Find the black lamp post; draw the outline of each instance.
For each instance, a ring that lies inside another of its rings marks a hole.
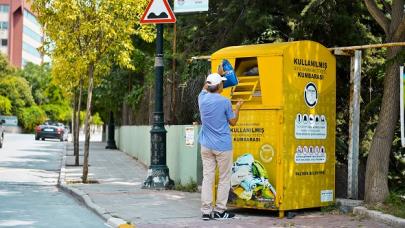
[[[170,189],[174,186],[174,182],[170,179],[169,170],[166,164],[166,132],[164,125],[163,100],[163,74],[164,70],[163,53],[163,24],[157,24],[156,56],[155,59],[155,111],[153,114],[153,124],[151,132],[151,159],[147,177],[143,184],[143,188],[152,189]]]
[[[117,147],[115,141],[115,126],[113,113],[111,110],[109,115],[108,132],[108,136],[106,149],[117,149]]]

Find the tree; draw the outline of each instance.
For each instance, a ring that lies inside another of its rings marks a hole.
[[[31,94],[31,90],[28,82],[23,78],[14,75],[10,75],[0,79],[0,95],[8,98],[11,102],[12,109],[12,113],[17,113],[19,109],[33,105],[35,103],[33,98]]]
[[[18,113],[18,117],[21,121],[24,128],[25,129],[29,131],[33,131],[35,127],[36,126],[43,123],[47,118],[47,116],[45,112],[38,106],[34,105],[29,107],[20,109]]]
[[[3,77],[15,73],[15,69],[10,65],[6,57],[1,53],[0,54],[0,77]]]
[[[388,183],[388,174],[390,154],[396,125],[398,120],[399,108],[399,80],[398,76],[400,63],[401,59],[397,58],[403,49],[402,47],[390,47],[387,51],[387,66],[385,72],[383,95],[379,120],[373,139],[367,161],[365,191],[365,201],[369,203],[383,202],[389,194]],[[379,1],[383,3],[379,6],[375,0],[364,0],[366,6],[372,16],[385,33],[385,42],[403,42],[405,38],[404,0],[393,0],[391,4],[387,1]]]
[[[36,103],[40,105],[47,102],[46,97],[45,91],[51,82],[52,78],[50,72],[50,68],[49,64],[37,65],[32,63],[28,63],[20,73],[22,77],[26,79],[29,83],[31,87],[32,94]]]
[[[100,78],[108,74],[111,68],[113,63],[129,68],[133,67],[131,63],[130,54],[134,49],[131,40],[131,35],[136,34],[140,35],[142,38],[151,40],[154,38],[146,31],[151,31],[146,27],[140,26],[138,23],[147,2],[146,0],[122,0],[118,1],[114,0],[37,0],[33,2],[33,9],[37,13],[39,21],[43,25],[45,34],[50,40],[47,46],[50,51],[52,57],[60,58],[64,58],[70,61],[79,62],[84,66],[85,72],[81,72],[87,81],[87,99],[85,123],[85,134],[84,155],[83,174],[82,179],[86,184],[88,176],[88,164],[90,132],[90,120],[92,108],[92,94],[94,85],[100,81]]]
[[[53,60],[54,66],[52,69],[52,74],[54,75],[55,83],[59,85],[63,85],[62,87],[66,93],[69,97],[73,97],[73,121],[72,125],[73,139],[73,144],[75,160],[75,165],[79,166],[79,155],[80,146],[79,142],[80,122],[80,113],[82,105],[82,96],[84,84],[83,79],[83,72],[85,72],[85,66],[74,58],[68,60],[62,57],[64,56],[59,57],[55,56]]]
[[[0,114],[5,115],[3,114],[8,115],[12,114],[11,113],[11,109],[12,107],[11,102],[7,97],[3,96],[0,95]]]
[[[56,121],[65,122],[69,121],[70,117],[70,112],[69,103],[66,95],[61,88],[61,86],[56,84],[51,73],[51,66],[47,63],[41,65],[37,65],[32,63],[28,63],[20,72],[21,76],[27,80],[31,87],[31,92],[36,104],[41,107],[46,114],[49,119]]]
[[[132,123],[131,121],[133,118],[132,112],[139,108],[139,104],[145,89],[150,85],[153,77],[154,50],[153,45],[154,44],[148,43],[136,36],[133,36],[133,45],[138,48],[132,53],[131,58],[133,65],[138,66],[134,69],[123,69],[118,66],[114,66],[110,74],[102,79],[99,85],[95,88],[94,92],[95,100],[94,107],[101,115],[104,120],[108,121],[111,110],[117,118],[115,118],[118,122],[124,125],[128,125]],[[119,117],[121,113],[123,117]]]

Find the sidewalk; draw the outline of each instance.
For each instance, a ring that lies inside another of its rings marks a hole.
[[[200,194],[174,191],[158,191],[141,189],[142,184],[147,175],[147,168],[128,155],[117,150],[104,150],[106,143],[92,142],[90,148],[90,156],[89,179],[98,181],[98,184],[77,184],[82,174],[82,166],[78,167],[73,166],[73,143],[68,143],[65,157],[62,162],[60,185],[62,189],[72,194],[105,219],[113,227],[128,221],[138,227],[256,227],[284,227],[288,226],[301,227],[389,227],[384,224],[360,217],[339,214],[323,213],[318,210],[299,212],[294,219],[279,219],[276,212],[242,209],[234,210],[238,218],[225,221],[202,221],[200,209]]]

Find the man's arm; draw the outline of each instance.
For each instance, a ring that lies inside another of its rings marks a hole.
[[[234,114],[235,112],[235,117],[231,119],[228,120],[230,121],[228,121],[231,126],[235,126],[239,118],[239,111],[242,105],[243,105],[243,101],[241,100],[239,101],[238,102],[235,107]]]

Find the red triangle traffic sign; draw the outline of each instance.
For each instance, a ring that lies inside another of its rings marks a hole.
[[[153,0],[151,1],[150,1],[141,19],[140,23],[145,24],[150,24],[169,23],[174,23],[176,22],[176,18],[170,6],[167,1],[168,0]]]

